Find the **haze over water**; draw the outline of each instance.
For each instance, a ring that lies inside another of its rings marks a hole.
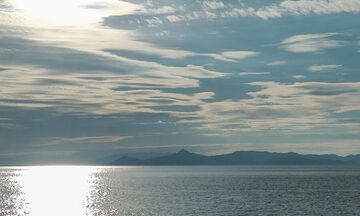
[[[44,167],[5,167],[0,169],[0,215],[15,216],[29,215],[34,216],[86,216],[99,215],[106,216],[129,215],[179,215],[360,215],[360,167],[352,166],[343,167],[339,166],[229,166],[135,167],[102,167],[80,166],[46,166]]]

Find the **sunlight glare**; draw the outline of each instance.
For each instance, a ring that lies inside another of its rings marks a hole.
[[[28,215],[41,216],[58,216],[73,215],[82,216],[86,215],[86,198],[91,191],[92,174],[98,170],[94,167],[70,166],[59,167],[50,166],[48,167],[33,167],[25,169],[22,175],[18,176],[18,180],[23,188],[25,198],[28,202],[27,206],[27,210],[30,214]]]
[[[85,26],[91,24],[93,24],[98,21],[103,17],[118,14],[125,14],[129,13],[135,9],[135,5],[121,1],[111,0],[100,1],[92,0],[13,0],[12,3],[15,9],[23,13],[25,17],[40,24],[45,25],[75,26]]]

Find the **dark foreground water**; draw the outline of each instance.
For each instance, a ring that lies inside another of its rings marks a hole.
[[[162,215],[166,216],[177,215],[297,215],[360,215],[360,167],[347,167],[335,166],[331,167],[317,166],[196,166],[170,167],[88,167],[75,166],[71,167],[14,167],[0,168],[0,216],[14,215],[51,216],[72,216],[95,215],[101,216],[134,215]]]

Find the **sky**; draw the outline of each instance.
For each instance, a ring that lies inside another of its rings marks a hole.
[[[184,148],[191,151],[212,155],[241,150],[250,150],[323,154],[327,153],[343,155],[360,154],[360,0],[354,0],[231,0],[227,1],[197,0],[164,0],[160,1],[126,0],[0,0],[0,162],[17,161],[82,161],[101,158],[126,152],[173,152]]]

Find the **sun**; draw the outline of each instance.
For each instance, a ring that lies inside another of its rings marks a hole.
[[[81,0],[13,0],[13,4],[16,10],[26,16],[26,18],[30,19],[35,22],[38,22],[42,24],[67,25],[73,26],[74,25],[83,25],[91,23],[102,17],[102,13],[97,10],[86,8],[85,2]]]
[[[23,16],[33,24],[63,26],[85,26],[92,25],[99,22],[102,17],[113,15],[120,15],[129,14],[138,8],[138,6],[130,3],[116,0],[101,0],[103,1],[95,0],[11,0],[12,4],[15,10]]]

